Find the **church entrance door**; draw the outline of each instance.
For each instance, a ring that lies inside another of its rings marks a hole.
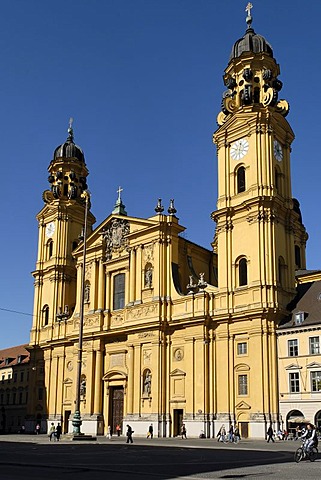
[[[173,413],[174,415],[173,434],[174,437],[180,435],[181,429],[183,422],[183,409],[174,409]]]
[[[240,422],[240,430],[241,438],[248,438],[248,422]]]
[[[108,417],[109,419],[109,424],[111,428],[112,433],[116,433],[116,425],[118,424],[122,426],[123,417],[124,399],[124,391],[123,387],[110,387],[110,400],[109,413]]]
[[[66,410],[64,413],[63,431],[64,434],[66,434],[68,433],[69,425],[69,418],[71,415],[71,410]]]

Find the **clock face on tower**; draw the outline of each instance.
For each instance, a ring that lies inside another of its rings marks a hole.
[[[231,145],[230,152],[231,158],[235,160],[239,160],[243,158],[247,153],[249,148],[249,144],[247,140],[244,138],[236,141]]]
[[[45,233],[46,235],[46,237],[51,238],[53,235],[55,231],[55,226],[54,222],[50,222],[46,227]]]
[[[283,150],[281,144],[276,140],[274,140],[273,148],[274,152],[274,155],[277,161],[281,162],[283,158]]]

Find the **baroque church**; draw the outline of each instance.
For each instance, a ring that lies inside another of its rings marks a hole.
[[[43,194],[44,205],[37,217],[39,230],[37,263],[33,273],[35,288],[33,322],[29,347],[36,385],[30,400],[29,418],[40,423],[45,431],[51,422],[60,422],[65,433],[73,431],[74,417],[80,418],[81,432],[98,435],[130,424],[137,435],[146,435],[149,425],[153,424],[154,434],[163,437],[177,436],[184,422],[189,436],[197,436],[204,430],[206,437],[214,437],[222,424],[238,424],[242,437],[263,437],[271,422],[277,429],[279,420],[276,328],[280,321],[289,315],[287,307],[296,294],[295,270],[305,268],[305,249],[307,234],[302,222],[299,203],[291,193],[290,152],[294,134],[286,118],[289,108],[287,101],[279,98],[283,83],[279,80],[280,69],[271,46],[265,38],[255,32],[252,26],[251,6],[247,7],[246,32],[233,46],[224,75],[225,89],[213,139],[217,150],[218,190],[217,209],[212,213],[214,238],[208,250],[182,237],[184,227],[179,223],[173,201],[165,212],[160,199],[152,217],[144,219],[127,215],[119,190],[114,211],[96,228],[87,190],[88,171],[83,151],[75,143],[71,124],[66,142],[56,148],[49,166],[49,188]]]

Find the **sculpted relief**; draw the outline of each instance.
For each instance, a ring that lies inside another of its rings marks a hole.
[[[102,235],[104,240],[106,244],[106,256],[107,260],[111,259],[113,253],[119,253],[127,246],[128,242],[126,236],[129,232],[129,224],[128,220],[120,219],[113,219],[106,229],[102,231]]]

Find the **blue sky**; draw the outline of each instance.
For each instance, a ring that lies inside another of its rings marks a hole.
[[[69,116],[74,118],[75,141],[83,148],[90,173],[88,182],[92,197],[92,210],[99,224],[113,209],[119,184],[123,187],[122,199],[130,216],[144,217],[153,216],[157,198],[161,197],[166,208],[173,197],[181,224],[186,227],[186,238],[210,248],[215,226],[209,215],[216,207],[217,186],[216,155],[212,140],[224,88],[222,77],[233,43],[245,33],[246,0],[1,0],[0,52],[1,218],[0,250],[2,279],[0,293],[0,349],[29,341],[33,302],[33,279],[30,272],[35,268],[38,229],[35,216],[42,207],[42,193],[47,187],[48,166],[55,148],[66,139]],[[319,205],[321,196],[320,175],[321,97],[319,91],[321,2],[292,0],[253,0],[253,28],[270,42],[281,69],[280,77],[284,85],[280,97],[288,100],[291,108],[288,119],[296,135],[292,151],[292,194],[300,200],[304,223],[310,236],[307,249],[307,268],[321,268]]]

